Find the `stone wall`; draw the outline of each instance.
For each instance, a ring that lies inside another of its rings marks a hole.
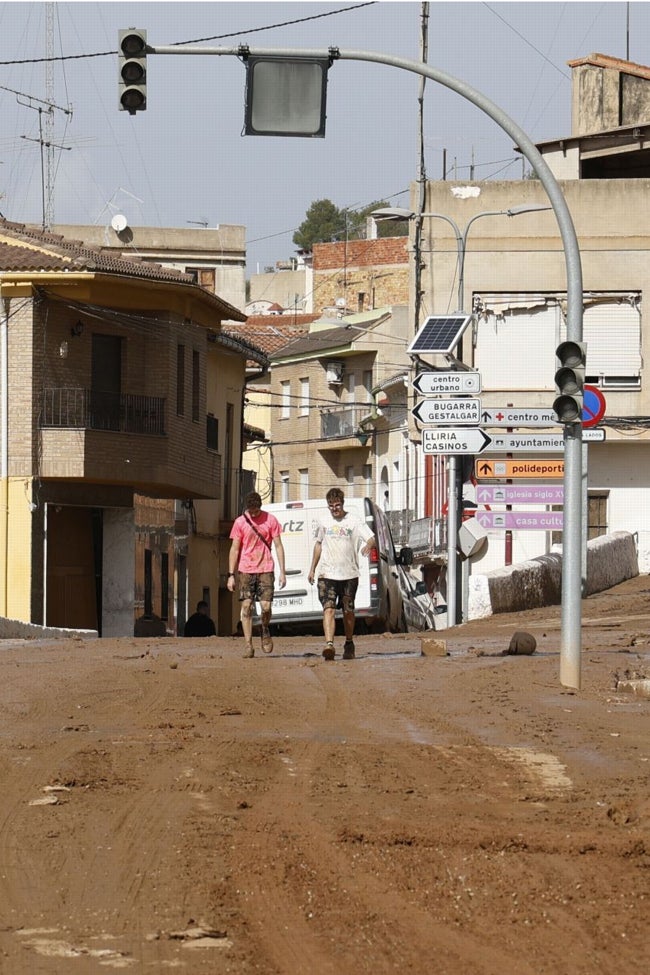
[[[561,579],[562,557],[560,552],[554,552],[519,564],[498,569],[485,574],[471,576],[469,582],[468,619],[477,619],[503,612],[512,612],[550,605],[558,605],[561,601]],[[589,542],[587,548],[587,578],[586,595],[602,591],[639,574],[637,554],[634,535],[621,531],[602,536]]]

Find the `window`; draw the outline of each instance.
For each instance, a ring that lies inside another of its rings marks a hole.
[[[364,370],[363,375],[363,386],[366,393],[366,403],[372,403],[372,398],[371,391],[373,387],[373,374],[372,370]]]
[[[290,499],[290,482],[289,471],[280,471],[280,502],[288,502]]]
[[[346,381],[347,397],[348,401],[355,401],[356,385],[356,378],[354,373],[350,372],[346,377]]]
[[[357,295],[357,309],[359,313],[365,311],[366,295],[364,292],[359,292]]]
[[[299,500],[307,500],[309,497],[309,473],[308,469],[299,469]]]
[[[183,416],[185,407],[185,346],[180,343],[177,347],[177,363],[176,402],[176,412],[178,416]]]
[[[548,308],[545,299],[540,299],[540,307],[533,307],[535,296],[530,296],[529,307],[522,308],[494,303],[491,307],[487,307],[483,315],[479,315],[475,365],[481,374],[483,389],[494,390],[531,389],[552,389],[554,384],[555,362],[554,351],[557,345],[559,307],[554,301]],[[505,300],[509,296],[488,296]]]
[[[193,350],[192,363],[192,420],[198,423],[199,419],[200,382],[200,354],[197,350]]]
[[[604,388],[622,387],[627,388],[638,388],[640,384],[641,358],[641,334],[640,313],[636,303],[630,303],[628,299],[597,301],[591,304],[587,298],[583,316],[583,340],[587,345],[586,382]],[[560,332],[560,341],[566,340],[566,326],[563,322]]]
[[[160,569],[161,601],[161,611],[160,613],[161,619],[167,621],[169,614],[169,581],[168,577],[169,567],[169,556],[167,552],[161,552],[161,559]]]
[[[372,465],[368,464],[364,464],[362,468],[362,473],[364,484],[365,497],[372,497]]]
[[[588,491],[588,518],[587,541],[607,534],[608,528],[607,516],[609,491]],[[562,532],[557,531],[552,533],[551,538],[552,544],[562,544]],[[563,512],[563,505],[553,505],[551,511]]]
[[[348,466],[345,468],[346,486],[347,484],[346,492],[346,496],[351,498],[355,497],[354,486],[354,481],[355,475],[353,466]]]
[[[552,391],[556,366],[555,349],[566,337],[565,296],[558,294],[490,294],[479,297],[475,367],[481,373],[483,389],[490,390],[538,389]],[[621,295],[591,292],[584,295],[583,340],[587,345],[586,381],[602,388],[640,389],[641,357],[641,341],[640,292]]]
[[[300,416],[309,415],[309,400],[310,390],[309,377],[300,378]]]
[[[153,569],[152,556],[152,551],[149,549],[144,549],[144,617],[151,618],[153,611],[153,603],[152,594],[153,586],[152,573]]]
[[[607,534],[608,528],[607,510],[608,500],[608,492],[597,493],[589,491],[588,496],[588,540]]]
[[[280,418],[285,419],[290,417],[290,381],[284,381],[280,383],[281,389],[281,401]]]
[[[224,518],[230,518],[232,509],[232,488],[234,460],[234,423],[235,411],[234,404],[226,403],[225,437],[223,449],[224,454],[223,473],[223,504]]]
[[[206,418],[206,447],[211,450],[218,451],[218,419],[212,414],[208,414]]]

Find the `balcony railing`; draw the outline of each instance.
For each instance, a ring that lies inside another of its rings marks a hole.
[[[369,407],[351,407],[342,409],[321,413],[321,439],[353,437],[359,432],[361,419],[369,413]]]
[[[164,435],[165,398],[94,391],[81,388],[51,388],[44,390],[40,424],[41,428],[75,428],[157,435]]]

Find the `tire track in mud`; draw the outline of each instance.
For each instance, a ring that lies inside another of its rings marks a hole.
[[[353,688],[339,674],[323,672],[318,675],[324,695],[319,714],[313,716],[312,741],[291,744],[263,799],[255,806],[234,836],[231,870],[242,878],[241,904],[253,937],[259,942],[265,957],[280,972],[289,975],[343,975],[361,972],[390,973],[414,966],[416,971],[436,956],[438,972],[445,972],[445,958],[453,965],[461,960],[475,972],[493,975],[510,958],[497,946],[433,920],[430,913],[393,887],[391,875],[376,870],[376,860],[369,866],[350,864],[359,832],[345,821],[346,802],[337,802],[336,795],[371,788],[377,792],[377,777],[389,780],[396,793],[394,819],[391,826],[367,822],[370,833],[397,831],[388,842],[412,842],[413,827],[399,818],[403,789],[399,784],[399,756],[391,761],[395,769],[383,769],[385,742],[410,739],[399,730],[404,719],[383,711],[381,727],[360,726]],[[455,749],[446,751],[444,778],[467,779],[469,768],[475,768],[476,758]],[[431,749],[415,748],[422,755],[409,754],[408,782],[431,778]],[[345,942],[333,943],[329,931],[345,932]],[[523,959],[520,968],[522,975],[535,975]],[[503,763],[499,763],[495,778],[503,778]]]

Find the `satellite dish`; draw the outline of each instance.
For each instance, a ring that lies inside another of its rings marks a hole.
[[[128,224],[127,218],[121,214],[117,214],[112,217],[111,222],[111,226],[114,231],[118,234],[122,232],[127,228]]]

